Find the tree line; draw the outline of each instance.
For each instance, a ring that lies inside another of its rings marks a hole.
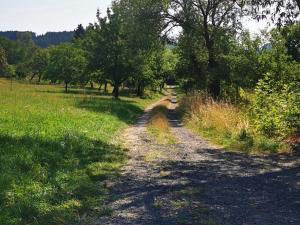
[[[74,32],[73,31],[53,32],[48,32],[44,34],[40,35],[36,35],[36,33],[32,32],[28,32],[10,31],[0,31],[0,37],[3,37],[13,41],[16,41],[20,38],[18,37],[24,35],[24,33],[28,33],[32,38],[33,42],[38,46],[42,48],[46,48],[52,45],[57,45],[68,42],[71,42],[74,36]]]

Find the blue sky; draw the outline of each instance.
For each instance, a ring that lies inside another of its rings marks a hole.
[[[102,13],[105,14],[107,7],[111,5],[111,0],[0,0],[0,31],[14,30],[23,31],[32,31],[38,34],[42,34],[48,31],[55,31],[74,30],[78,24],[88,25],[90,22],[94,22],[96,18],[96,12],[98,7]],[[256,33],[260,29],[264,28],[267,25],[263,23],[258,24],[256,21],[244,22],[245,28],[249,29],[252,33]]]
[[[11,30],[28,31],[32,31],[41,34],[50,31],[74,30],[79,23],[86,25],[95,21],[97,8],[101,9],[101,12],[105,13],[107,7],[111,4],[111,0],[0,0],[0,30],[3,31]]]

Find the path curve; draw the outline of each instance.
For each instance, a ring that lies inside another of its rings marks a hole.
[[[113,188],[111,201],[107,203],[113,210],[113,216],[100,218],[96,224],[115,225],[171,225],[175,224],[232,225],[300,225],[300,163],[299,158],[281,155],[272,157],[250,156],[239,153],[232,153],[221,150],[198,137],[182,126],[175,113],[175,104],[169,111],[169,119],[172,131],[178,140],[178,143],[171,145],[160,145],[150,138],[147,132],[147,124],[151,110],[156,104],[154,104],[140,117],[136,125],[127,129],[124,133],[123,139],[129,151],[130,161],[123,169],[120,179]]]

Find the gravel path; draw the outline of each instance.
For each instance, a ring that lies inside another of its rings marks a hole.
[[[283,156],[266,157],[258,156],[249,156],[239,153],[226,152],[211,145],[207,142],[196,136],[182,126],[174,111],[175,106],[169,110],[169,118],[173,133],[178,140],[175,145],[160,145],[150,138],[147,132],[147,122],[153,104],[138,121],[136,125],[126,130],[124,137],[125,144],[129,149],[130,161],[123,169],[120,179],[113,188],[111,201],[107,203],[113,210],[113,216],[100,218],[96,224],[115,225],[171,225],[175,224],[232,225],[283,225],[287,224],[300,225],[300,162],[299,157]]]

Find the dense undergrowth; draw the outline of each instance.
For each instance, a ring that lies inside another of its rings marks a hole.
[[[249,106],[235,105],[222,101],[216,101],[204,95],[198,94],[195,95],[183,97],[180,102],[179,110],[186,125],[194,131],[204,137],[210,140],[216,144],[220,145],[229,150],[238,151],[242,151],[248,153],[265,153],[286,152],[290,152],[290,147],[285,141],[283,137],[277,136],[269,136],[265,135],[257,129],[254,117]]]
[[[118,170],[126,161],[126,154],[117,141],[119,132],[134,120],[153,99],[145,99],[122,97],[120,101],[113,100],[108,96],[98,96],[96,91],[90,91],[85,95],[79,89],[72,89],[69,94],[64,94],[62,88],[45,85],[37,86],[13,82],[13,91],[10,91],[10,83],[6,80],[0,80],[0,216],[0,224],[10,225],[39,224],[88,224],[95,213],[99,215],[111,212],[103,203],[108,194],[107,181],[118,176]]]

